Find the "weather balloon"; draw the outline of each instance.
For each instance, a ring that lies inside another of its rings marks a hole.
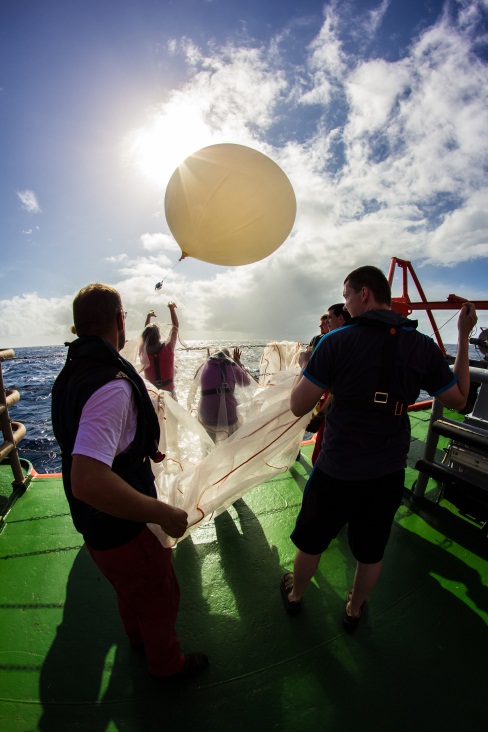
[[[293,226],[296,214],[296,199],[291,183],[278,165],[267,156],[246,146],[235,144],[217,144],[202,149],[187,158],[174,172],[168,184],[165,197],[165,212],[168,225],[182,252],[182,257],[190,256],[211,263],[230,266],[249,264],[264,258],[273,252],[285,241]]]

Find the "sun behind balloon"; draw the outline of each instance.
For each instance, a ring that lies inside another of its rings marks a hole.
[[[296,214],[296,199],[291,183],[278,165],[265,155],[247,146],[226,143],[205,147],[187,158],[174,172],[168,184],[165,196],[165,212],[168,225],[182,252],[182,258],[190,256],[203,261],[228,266],[244,265],[263,259],[273,252],[285,241],[293,226]]]

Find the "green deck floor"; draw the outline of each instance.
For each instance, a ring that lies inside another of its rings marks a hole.
[[[129,649],[120,623],[112,590],[92,563],[71,523],[60,479],[36,479],[9,512],[0,539],[0,731],[5,732],[72,732],[198,730],[215,732],[280,730],[287,732],[374,730],[381,732],[487,730],[488,570],[485,538],[478,528],[425,506],[413,511],[408,499],[398,512],[382,577],[367,606],[363,622],[353,637],[344,633],[341,625],[344,597],[354,573],[345,533],[341,534],[322,559],[316,578],[306,595],[302,615],[292,619],[284,613],[278,588],[282,572],[292,567],[294,548],[289,539],[309,471],[311,447],[304,447],[301,459],[283,476],[253,490],[216,520],[202,527],[178,546],[173,555],[182,591],[178,630],[184,651],[205,650],[211,658],[210,670],[196,680],[171,686],[147,676],[143,657]]]

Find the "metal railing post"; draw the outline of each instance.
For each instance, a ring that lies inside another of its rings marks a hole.
[[[4,385],[2,367],[2,363],[6,360],[14,359],[15,354],[13,350],[10,349],[6,350],[0,350],[0,425],[4,441],[0,446],[0,459],[7,457],[11,465],[14,478],[14,486],[23,486],[26,481],[20,462],[17,449],[17,443],[22,439],[25,434],[25,426],[17,422],[12,422],[9,415],[8,406],[18,400],[18,396],[16,392],[10,394],[11,398],[8,398]]]
[[[434,399],[431,414],[424,452],[424,459],[432,462],[435,456],[439,438],[439,436],[433,432],[432,427],[433,423],[443,415],[443,405],[438,399]],[[423,497],[426,489],[429,477],[426,473],[419,472],[413,492],[414,495],[418,497]]]

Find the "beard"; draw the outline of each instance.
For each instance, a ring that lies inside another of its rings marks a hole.
[[[118,331],[118,350],[119,352],[124,348],[126,340],[125,328],[122,328],[124,329]]]

